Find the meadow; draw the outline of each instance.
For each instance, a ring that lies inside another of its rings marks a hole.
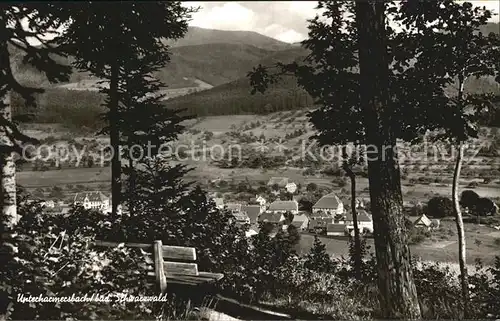
[[[320,188],[336,192],[347,205],[350,199],[348,181],[338,177],[343,174],[332,174],[324,171],[333,165],[326,162],[313,166],[314,170],[308,170],[309,164],[299,164],[301,142],[306,140],[314,133],[307,120],[306,111],[293,111],[262,115],[215,116],[186,121],[186,130],[175,144],[190,144],[212,146],[219,145],[225,147],[236,144],[241,145],[243,149],[242,158],[251,156],[261,140],[268,142],[269,149],[262,153],[270,157],[280,156],[272,147],[278,140],[289,150],[282,163],[275,166],[251,168],[242,165],[235,168],[223,168],[209,157],[192,159],[182,162],[194,169],[186,175],[185,179],[201,185],[210,192],[219,192],[218,188],[211,182],[223,180],[229,183],[247,182],[255,187],[265,185],[270,178],[276,176],[286,177],[304,187],[312,182]],[[54,186],[61,188],[67,199],[72,199],[76,185],[79,189],[100,190],[109,194],[111,173],[109,166],[100,166],[97,161],[94,166],[66,167],[34,171],[28,166],[24,166],[17,176],[18,183],[29,191],[44,190],[45,195],[49,195]],[[450,196],[453,164],[453,158],[445,155],[436,160],[432,155],[426,160],[423,149],[415,161],[402,160],[400,165],[402,172],[402,191],[405,203],[418,202],[426,203],[433,196]],[[500,194],[500,156],[479,153],[464,165],[460,189],[470,188],[483,197],[490,197],[498,202]],[[443,222],[442,232],[443,236],[436,235],[422,243],[411,246],[412,254],[424,260],[447,262],[456,262],[456,236],[454,222]],[[493,257],[500,254],[500,236],[493,228],[466,222],[466,232],[469,264],[473,264],[477,257],[490,264]],[[83,134],[55,125],[39,124],[30,126],[27,131],[29,135],[42,139],[52,136],[51,141],[66,142],[70,140],[84,144],[104,145],[108,142],[105,136],[96,136],[92,133]],[[329,253],[335,256],[348,255],[347,239],[322,237]],[[490,143],[499,139],[499,131],[494,128],[483,128],[479,142]],[[369,200],[368,179],[360,175],[357,179],[357,196]],[[307,252],[312,245],[313,235],[303,233],[299,252]]]

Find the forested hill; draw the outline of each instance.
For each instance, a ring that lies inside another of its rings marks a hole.
[[[250,95],[251,89],[248,78],[244,76],[237,80],[217,86],[211,89],[168,100],[165,104],[170,108],[177,108],[186,109],[188,113],[202,116],[215,115],[242,114],[257,114],[310,107],[314,104],[312,98],[303,90],[298,88],[295,78],[288,77],[278,84],[273,86],[264,94]],[[289,63],[296,61],[300,63],[307,56],[308,52],[305,48],[295,46],[289,49],[272,53],[263,58],[248,69],[249,72],[252,67],[260,64],[269,66],[278,62]],[[466,91],[473,93],[480,93],[494,91],[500,92],[500,86],[491,78],[483,79],[469,79],[466,84]],[[481,28],[482,33],[499,32],[500,24],[489,23]]]

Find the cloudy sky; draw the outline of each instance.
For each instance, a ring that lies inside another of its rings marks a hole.
[[[243,30],[254,31],[282,41],[291,43],[301,41],[307,36],[307,24],[306,20],[314,17],[316,12],[315,7],[318,3],[314,1],[247,1],[245,2],[187,2],[186,5],[201,7],[200,11],[193,15],[193,19],[190,25],[210,29],[233,30]],[[476,5],[485,6],[496,13],[499,13],[500,0],[488,0],[486,1],[471,1]],[[496,16],[491,20],[498,23],[500,17]]]

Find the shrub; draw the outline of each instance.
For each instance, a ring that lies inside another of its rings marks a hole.
[[[430,199],[427,205],[427,212],[430,217],[439,218],[441,218],[454,215],[453,214],[453,205],[452,200],[446,197],[432,197],[434,198]]]

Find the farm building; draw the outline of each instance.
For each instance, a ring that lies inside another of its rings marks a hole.
[[[344,207],[342,202],[339,198],[335,193],[331,193],[322,197],[313,205],[312,210],[313,213],[319,212],[323,212],[327,213],[332,217],[338,214],[343,214],[344,210]]]
[[[419,228],[430,229],[432,224],[432,221],[424,214],[423,214],[414,222],[414,226]]]
[[[105,195],[99,191],[93,191],[91,192],[82,192],[76,194],[73,203],[75,205],[81,205],[86,209],[90,209],[99,210],[105,213],[109,212],[111,207],[110,198]]]
[[[258,218],[258,222],[261,223],[267,223],[278,224],[282,223],[285,219],[283,213],[275,212],[264,212],[266,213],[262,213]]]
[[[357,213],[357,217],[358,225],[359,229],[361,232],[366,231],[373,233],[373,221],[372,216],[366,211],[358,208]],[[352,213],[350,213],[346,215],[344,223],[349,231],[354,229],[354,226],[353,217]]]
[[[344,224],[339,224],[331,223],[333,224],[328,224],[326,228],[326,234],[329,236],[344,236],[345,234],[345,228],[346,228]]]
[[[247,215],[250,221],[250,224],[254,224],[257,223],[259,215],[263,212],[261,206],[257,205],[245,205],[247,206],[242,206],[242,207],[241,211]]]
[[[235,219],[237,224],[250,224],[250,220],[248,216],[243,212],[234,211],[232,214],[233,215]]]
[[[295,214],[291,223],[293,225],[298,229],[303,231],[307,230],[309,223],[309,218],[304,214],[297,214],[296,216]]]
[[[278,200],[271,203],[268,209],[269,212],[278,213],[284,213],[289,212],[293,214],[298,214],[298,205],[297,201],[294,200],[290,201],[284,201]]]
[[[333,219],[333,218],[329,213],[322,211],[318,211],[310,214],[309,218],[311,219],[309,220]]]
[[[326,231],[326,226],[333,223],[333,218],[329,217],[331,218],[319,218],[312,220],[309,221],[309,225],[308,229],[310,232],[319,233]]]

